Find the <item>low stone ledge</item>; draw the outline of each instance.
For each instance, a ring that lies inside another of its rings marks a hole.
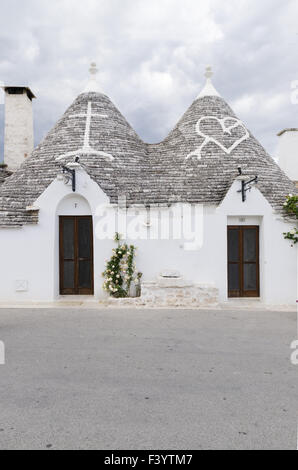
[[[142,293],[141,297],[135,298],[122,298],[116,299],[111,297],[106,301],[106,305],[111,306],[117,306],[126,307],[131,306],[138,307],[161,308],[204,308],[219,307],[219,296],[218,289],[212,285],[204,284],[194,284],[187,282],[181,283],[181,285],[173,286],[171,282],[166,285],[162,285],[158,282],[144,282],[142,285]]]

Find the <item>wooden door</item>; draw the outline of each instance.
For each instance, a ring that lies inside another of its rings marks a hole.
[[[259,297],[260,293],[259,268],[259,226],[228,226],[228,297]]]
[[[59,243],[60,255],[60,295],[94,295],[93,253],[93,225],[91,216],[61,216],[59,219],[59,235],[60,239]]]

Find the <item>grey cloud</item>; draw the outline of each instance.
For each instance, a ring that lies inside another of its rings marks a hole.
[[[239,116],[267,149],[273,153],[277,141],[276,132],[282,128],[296,126],[297,108],[290,103],[290,82],[298,78],[297,62],[298,30],[295,23],[298,11],[297,1],[262,0],[231,0],[224,2],[217,0],[150,0],[110,0],[75,2],[68,0],[37,1],[2,0],[0,23],[0,79],[6,83],[29,84],[38,97],[34,105],[36,144],[45,135],[85,85],[89,61],[96,60],[100,69],[99,77],[103,89],[111,98],[143,139],[150,142],[162,140],[195,98],[204,82],[204,67],[210,63],[214,66],[216,87],[230,104],[236,106]],[[0,108],[0,128],[3,129],[3,113]],[[251,107],[244,105],[250,96],[253,102]],[[283,95],[283,100],[276,99],[275,107],[273,98]]]

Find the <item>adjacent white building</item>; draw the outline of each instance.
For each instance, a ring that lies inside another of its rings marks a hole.
[[[297,183],[298,181],[298,128],[287,128],[278,133],[278,143],[276,156],[278,160],[279,165],[291,180]]]
[[[297,271],[296,248],[283,238],[283,233],[291,229],[295,222],[284,219],[283,204],[287,195],[296,191],[291,179],[296,180],[295,155],[290,152],[284,168],[290,178],[279,167],[236,116],[211,83],[211,69],[207,69],[205,87],[166,139],[158,144],[146,144],[138,136],[108,97],[100,91],[95,79],[97,69],[93,63],[91,70],[92,80],[32,154],[23,161],[32,144],[30,112],[27,107],[34,94],[26,88],[23,94],[13,93],[13,103],[9,87],[5,87],[8,105],[4,154],[9,167],[0,171],[0,239],[1,243],[0,298],[1,303],[54,302],[73,296],[87,296],[98,300],[106,298],[101,274],[114,246],[113,237],[115,231],[122,232],[126,241],[138,247],[137,267],[143,274],[142,298],[135,302],[147,305],[207,306],[228,301],[232,298],[255,299],[267,305],[294,305],[296,300]],[[16,112],[16,140],[13,133],[11,111],[23,106],[24,113]],[[18,122],[17,115],[28,117],[28,127]],[[18,140],[21,133],[28,132],[28,139]]]

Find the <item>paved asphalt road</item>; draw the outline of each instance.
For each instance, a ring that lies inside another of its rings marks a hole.
[[[294,313],[282,312],[143,310],[85,310],[71,309],[0,310],[0,339],[6,344],[6,365],[0,367],[0,449],[186,449],[297,449],[298,367],[290,364],[290,344],[296,337],[296,317]]]

